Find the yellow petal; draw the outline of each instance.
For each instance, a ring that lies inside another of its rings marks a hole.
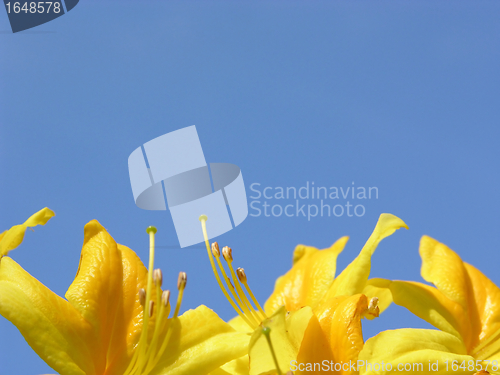
[[[53,211],[47,208],[44,208],[31,216],[31,217],[22,224],[14,226],[0,235],[0,258],[8,254],[12,250],[18,247],[22,243],[26,229],[29,227],[34,227],[38,225],[45,225],[49,219],[56,215]]]
[[[441,375],[450,374],[474,374],[476,371],[453,371],[451,367],[453,361],[458,361],[459,365],[463,361],[472,361],[476,363],[474,358],[468,355],[462,341],[453,335],[439,331],[420,329],[399,329],[401,330],[385,331],[370,339],[366,342],[359,356],[359,360],[364,362],[360,368],[360,375],[381,375],[399,373],[420,375],[425,373]],[[429,362],[437,367],[429,369]],[[380,365],[385,364],[385,368],[377,367],[376,364]],[[402,370],[398,371],[398,365],[403,366]],[[389,363],[393,371],[388,371]],[[448,360],[448,369],[445,367]],[[406,370],[403,368],[407,364]]]
[[[122,284],[121,290],[115,301],[120,301],[113,324],[114,326],[107,355],[106,375],[110,375],[114,374],[121,375],[126,369],[133,354],[133,348],[138,342],[142,329],[143,309],[140,303],[138,295],[138,289],[142,288],[146,289],[147,279],[147,270],[140,259],[135,252],[123,245],[117,244],[121,258],[123,271],[121,284]],[[150,323],[150,329],[152,329],[156,316],[152,317]]]
[[[306,329],[313,314],[310,307],[305,307],[287,315],[285,308],[283,306],[269,318],[262,322],[262,326],[271,328],[270,336],[280,369],[284,373],[290,370],[290,362],[296,359]],[[254,332],[251,338],[249,349],[250,365],[250,375],[257,375],[274,373],[276,370],[276,366],[272,356],[268,342],[262,331],[260,326]]]
[[[334,363],[345,363],[357,360],[359,353],[363,346],[363,339],[361,323],[361,318],[367,309],[368,305],[366,296],[362,295],[355,295],[347,297],[343,296],[330,299],[318,308],[315,313],[323,330],[329,339],[330,345],[334,358]],[[350,374],[350,371],[342,371],[341,374]]]
[[[231,319],[228,323],[232,328],[239,332],[246,333],[252,333],[252,331],[249,326],[241,317],[242,316],[237,315],[235,318]]]
[[[390,287],[394,298],[394,302],[405,307],[418,316],[444,331],[454,335],[462,339],[469,353],[473,353],[477,357],[491,357],[500,354],[500,289],[478,270],[472,266],[462,261],[459,256],[445,245],[429,237],[425,236],[421,239],[420,252],[422,259],[422,275],[425,280],[435,284],[437,289],[420,283],[402,282],[394,282]]]
[[[271,314],[281,306],[285,306],[288,311],[294,311],[299,309],[304,306],[309,306],[314,307],[321,301],[332,284],[335,276],[337,257],[343,249],[349,237],[342,237],[337,241],[328,249],[321,250],[311,247],[299,245],[295,251],[294,256],[295,262],[292,268],[283,276],[278,279],[273,292],[265,304],[265,309],[268,314]]]
[[[467,331],[467,318],[463,309],[458,303],[452,301],[447,298],[435,288],[421,283],[413,282],[393,281],[390,286],[394,301],[398,305],[405,307],[414,314],[430,323],[437,328],[443,331],[451,334],[464,341],[462,333]]]
[[[8,257],[3,257],[0,262],[0,314],[10,321],[17,327],[33,350],[51,367],[60,374],[83,375],[93,375],[97,374],[93,364],[90,345],[96,343],[91,341],[91,327],[69,303],[52,292],[20,267],[15,261]]]
[[[286,328],[288,339],[292,346],[297,349],[296,354],[302,343],[304,336],[306,330],[309,324],[310,319],[315,315],[312,310],[308,305],[296,311],[287,313],[286,324]]]
[[[375,297],[379,299],[378,303],[379,311],[381,313],[387,309],[393,301],[391,292],[390,287],[391,281],[389,280],[378,278],[374,278],[368,280],[362,292],[366,297],[370,300]]]
[[[408,226],[399,218],[390,214],[381,214],[374,230],[358,256],[352,263],[348,265],[336,279],[326,296],[327,299],[340,295],[352,295],[362,293],[369,276],[371,267],[371,257],[376,249],[381,240],[393,234],[397,229],[404,228],[408,229]]]
[[[473,332],[475,333],[474,340],[471,344],[476,357],[488,359],[492,358],[497,359],[500,363],[500,289],[482,273],[471,265],[464,263],[468,275],[471,282],[474,293],[473,302],[476,308],[477,316],[472,315]]]
[[[246,355],[242,357],[234,360],[230,362],[211,372],[210,375],[249,375],[249,357],[250,356]]]
[[[355,363],[363,346],[363,339],[361,327],[361,318],[367,309],[367,298],[363,294],[353,296],[339,296],[324,302],[315,309],[315,314],[310,320],[307,328],[297,357],[297,361],[291,369],[296,370],[295,374],[307,374],[314,370],[314,373],[332,373],[331,364]],[[358,374],[349,366],[344,366],[337,374]]]
[[[468,306],[468,299],[467,290],[468,286],[465,267],[460,257],[445,245],[427,236],[423,236],[420,243],[419,251],[422,258],[422,264],[421,273],[424,280],[432,283],[447,297],[451,300],[459,304],[466,310]]]
[[[296,360],[291,362],[290,370],[295,370],[294,374],[299,375],[310,373],[310,371],[306,371],[307,364],[321,364],[325,361],[329,362],[334,361],[334,356],[330,344],[329,338],[323,330],[317,318],[314,314],[310,320],[304,335]],[[313,373],[321,373],[321,366],[317,365],[316,371]]]
[[[421,238],[420,251],[422,259],[422,276],[425,280],[434,284],[443,295],[461,307],[450,310],[457,318],[462,317],[464,322],[459,331],[466,343],[466,347],[470,350],[495,333],[500,333],[500,289],[483,274],[475,268],[462,261],[456,253],[445,245],[427,236]],[[496,340],[500,342],[500,334]]]
[[[306,257],[313,254],[317,252],[319,250],[316,248],[311,246],[301,245],[297,245],[295,249],[293,254],[292,265],[295,265],[298,261],[304,257]]]
[[[177,319],[172,319],[171,322],[173,331],[163,357],[149,375],[175,375],[206,374],[217,369],[223,365],[245,355],[248,351],[248,345],[250,338],[249,334],[238,333],[222,320],[211,310],[204,306],[200,306],[194,310],[189,310]]]
[[[142,309],[139,302],[138,290],[145,287],[147,270],[137,256],[129,248],[118,246],[108,232],[95,219],[84,227],[84,240],[78,272],[66,295],[67,300],[74,306],[91,326],[93,335],[92,356],[97,373],[118,374],[127,367],[131,346],[137,342],[142,325]],[[151,324],[155,321],[153,317]]]

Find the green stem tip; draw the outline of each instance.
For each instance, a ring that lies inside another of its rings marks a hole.
[[[262,330],[262,332],[266,338],[267,341],[270,348],[271,353],[276,367],[277,373],[278,375],[282,375],[274,349],[272,344],[270,336],[271,328],[267,327],[263,327]]]

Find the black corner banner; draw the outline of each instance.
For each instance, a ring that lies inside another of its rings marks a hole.
[[[20,1],[4,0],[5,7],[13,33],[32,28],[53,20],[65,14],[63,3],[64,0],[45,1]],[[66,11],[70,11],[78,4],[79,0],[65,0]]]
[[[65,2],[66,8],[68,12],[71,10],[78,4],[79,0],[66,0]]]

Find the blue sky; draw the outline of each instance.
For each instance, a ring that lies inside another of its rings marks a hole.
[[[85,223],[97,218],[118,242],[129,246],[147,261],[147,225],[158,226],[157,265],[163,268],[166,286],[175,289],[178,271],[186,271],[189,279],[182,311],[205,303],[226,320],[235,315],[217,286],[203,248],[176,249],[177,239],[169,213],[138,210],[134,203],[127,168],[128,155],[141,144],[176,129],[196,124],[207,162],[230,162],[240,166],[249,196],[251,183],[260,183],[262,187],[301,187],[313,182],[316,186],[337,187],[362,186],[378,188],[379,198],[361,202],[367,211],[363,217],[249,217],[239,227],[217,238],[220,244],[232,246],[236,265],[244,267],[257,298],[263,303],[272,291],[275,279],[289,269],[294,246],[300,243],[325,248],[345,234],[351,239],[339,259],[340,270],[357,255],[383,211],[400,216],[410,226],[383,241],[373,258],[372,277],[420,280],[419,238],[425,233],[445,243],[500,285],[499,157],[500,2],[399,1],[310,2],[306,1],[83,1],[69,13],[45,25],[12,35],[6,13],[0,12],[0,228],[7,229],[47,205],[58,215],[45,226],[28,233],[22,246],[10,256],[56,293],[63,296],[77,270]],[[0,375],[51,373],[50,369],[29,347],[15,327],[0,318]],[[378,319],[364,324],[365,339],[384,329],[427,326],[395,305]],[[269,200],[270,205],[294,203]]]

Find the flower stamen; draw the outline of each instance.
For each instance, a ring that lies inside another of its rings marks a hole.
[[[213,242],[211,246],[211,248],[213,256],[217,258],[220,257],[220,252],[219,247],[217,242]]]
[[[170,291],[168,290],[164,291],[163,291],[162,295],[161,300],[165,308],[166,307],[169,305],[170,294]]]
[[[236,271],[239,279],[242,284],[244,285],[247,292],[250,296],[255,305],[258,309],[261,314],[263,320],[267,318],[267,316],[255,297],[249,286],[247,282],[247,277],[245,272],[243,268],[238,268]]]
[[[139,291],[139,300],[140,304],[144,307],[145,305],[146,297],[146,293],[144,289],[142,288],[140,288]]]
[[[202,214],[199,218],[201,224],[205,242],[209,258],[214,275],[218,283],[220,288],[223,292],[226,298],[229,302],[233,308],[244,321],[253,329],[255,328],[255,325],[251,323],[249,319],[245,316],[232,299],[229,295],[224,285],[221,280],[214,261],[209,242],[206,227],[207,216]]]
[[[241,301],[238,296],[235,292],[234,286],[231,282],[229,278],[226,274],[225,270],[220,261],[220,254],[219,246],[217,242],[213,242],[211,246],[213,256],[215,257],[218,266],[228,287],[232,294],[234,299],[235,299],[238,306],[241,307]]]
[[[161,289],[162,283],[163,278],[161,269],[155,269],[153,273],[153,280],[155,284],[155,286],[159,286]]]
[[[174,314],[175,319],[178,315],[181,305],[183,294],[187,281],[187,274],[184,272],[180,272],[178,277],[178,281],[177,286],[179,292],[176,306]]]
[[[151,300],[149,306],[149,317],[151,318],[153,316],[154,308],[154,302],[155,301]]]
[[[128,367],[124,373],[126,375],[148,375],[157,364],[165,350],[173,330],[169,330],[171,322],[168,318],[170,311],[170,291],[167,290],[162,292],[161,288],[163,281],[162,271],[159,269],[154,269],[154,252],[156,227],[148,227],[147,232],[150,238],[150,255],[146,290],[142,288],[138,291],[140,305],[143,307],[143,314],[142,329],[139,340],[135,348],[134,353]],[[181,272],[178,281],[178,286],[179,292],[177,302],[173,319],[177,319],[181,305],[184,291],[186,285],[187,277],[186,273]],[[152,328],[152,340],[148,343],[149,334]],[[150,327],[150,319],[155,319],[152,327]],[[159,338],[163,332],[164,338]],[[156,299],[152,298],[154,292]],[[157,349],[161,342],[160,350]]]
[[[246,313],[251,315],[250,316],[259,324],[261,319],[258,316],[255,310],[245,294],[238,279],[232,266],[233,257],[231,248],[227,246],[223,248],[223,256],[227,263],[230,270],[231,276],[235,286],[242,305]]]
[[[214,242],[210,247],[206,227],[207,216],[202,214],[199,218],[201,223],[208,254],[214,274],[224,295],[241,318],[249,325],[252,330],[256,328],[262,320],[266,319],[267,317],[248,285],[246,275],[242,268],[238,268],[236,273],[232,265],[233,260],[232,249],[226,245],[222,250],[222,254],[229,267],[231,279],[228,276],[220,260],[221,251],[217,242]],[[213,259],[215,257],[218,268],[222,274],[224,280],[234,299],[231,298],[221,280],[216,266]],[[256,307],[254,307],[242,288],[241,284],[243,284],[248,294]]]
[[[160,349],[155,357],[151,357],[146,368],[145,374],[148,374],[156,365],[165,351],[172,333],[170,326],[171,322],[166,322],[167,326],[167,333]],[[178,279],[178,292],[179,290],[175,311],[172,319],[178,319],[178,314],[182,303],[183,295],[184,290],[187,282],[187,274],[184,272],[180,272]],[[162,296],[163,305],[169,305],[170,292],[166,291]],[[157,346],[157,341],[152,344]]]
[[[234,298],[237,304],[247,317],[252,324],[252,330],[259,324],[259,320],[254,317],[251,312],[251,307],[250,310],[246,304],[245,305],[245,300],[241,298],[241,295],[238,289],[236,289],[232,282],[231,284],[231,279],[228,277],[222,264],[220,261],[220,257],[216,257],[217,264],[223,275],[224,279]],[[227,246],[223,248],[222,253],[224,258],[228,263],[232,261],[232,249]],[[235,282],[236,288],[238,287]],[[217,246],[218,249],[218,243]],[[234,283],[234,277],[233,280]]]
[[[155,353],[158,345],[158,341],[159,335],[161,331],[165,326],[165,322],[162,320],[166,310],[167,317],[170,312],[170,308],[169,301],[170,291],[167,290],[162,293],[161,298],[161,303],[159,303],[159,312],[157,318],[157,322],[150,345],[146,353],[146,357],[149,358],[148,363],[148,367],[154,358],[150,353]],[[160,301],[160,299],[157,300]]]

